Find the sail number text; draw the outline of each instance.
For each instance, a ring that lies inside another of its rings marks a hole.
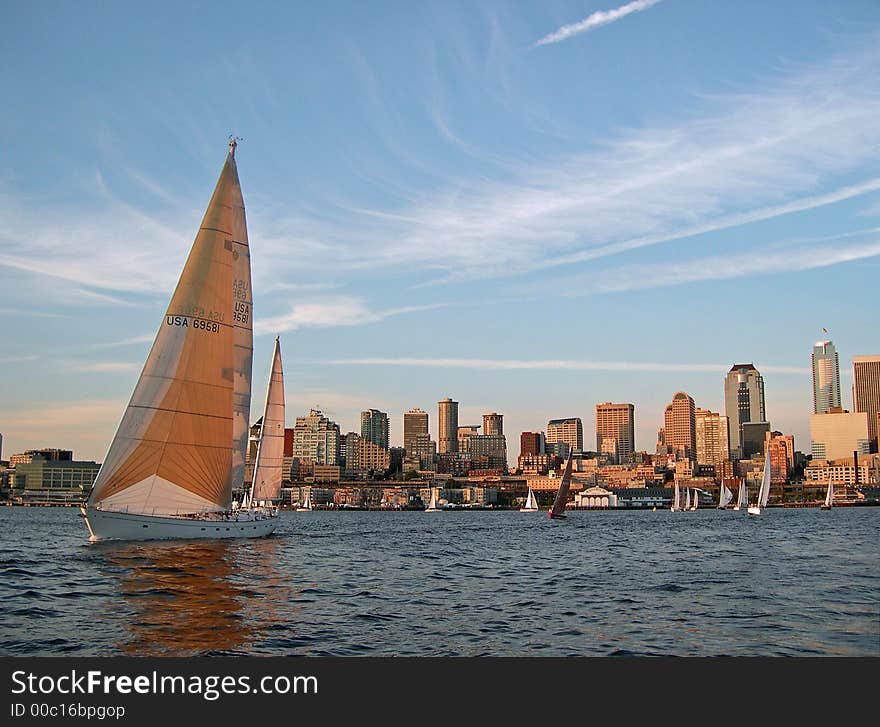
[[[198,318],[194,318],[190,319],[184,316],[176,316],[170,315],[166,317],[166,325],[186,328],[190,327],[194,329],[214,333],[218,332],[220,324],[216,322]]]

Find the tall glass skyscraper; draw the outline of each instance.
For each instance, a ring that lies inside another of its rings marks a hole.
[[[829,413],[832,407],[841,408],[840,380],[838,355],[836,349],[830,340],[815,342],[812,353],[812,373],[814,413],[819,414]]]
[[[730,370],[725,379],[725,413],[729,421],[729,444],[731,456],[736,459],[742,456],[743,431],[742,424],[749,422],[766,422],[766,416],[763,378],[751,362],[747,364],[735,364]]]

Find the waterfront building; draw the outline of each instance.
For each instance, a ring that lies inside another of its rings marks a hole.
[[[847,412],[837,407],[827,413],[811,415],[810,426],[813,460],[832,460],[851,456],[854,451],[860,454],[868,454],[870,450],[868,427],[868,414],[864,412]]]
[[[880,485],[880,454],[875,453],[866,455],[859,455],[857,459],[858,477],[856,479],[856,464],[852,455],[831,460],[814,460],[804,469],[804,478],[805,482],[815,486],[825,485],[830,478],[835,485],[864,485],[875,486]]]
[[[666,446],[671,447],[676,456],[694,460],[696,453],[696,437],[695,406],[694,401],[686,392],[679,391],[674,395],[671,403],[666,407],[664,419],[664,434]]]
[[[721,463],[730,459],[728,417],[696,406],[695,416],[696,457],[698,464],[712,465],[718,468]]]
[[[439,429],[437,445],[438,454],[453,453],[458,452],[458,411],[459,403],[448,397],[438,403],[438,413]]]
[[[382,449],[388,449],[389,445],[389,419],[387,413],[372,408],[361,412],[360,418],[361,426],[360,436]]]
[[[565,455],[567,455],[567,449],[571,448],[579,451],[583,451],[583,428],[581,419],[578,417],[571,417],[562,419],[555,419],[548,422],[545,439],[545,445],[559,443],[563,443],[567,445]]]
[[[751,421],[749,422],[743,422],[740,428],[741,433],[740,456],[745,459],[747,459],[759,454],[764,454],[764,446],[770,431],[770,423],[765,421]]]
[[[578,508],[595,509],[617,508],[618,504],[618,499],[615,493],[602,487],[597,485],[583,490],[574,496],[574,507]]]
[[[468,446],[468,441],[470,437],[480,434],[480,425],[460,425],[457,430],[458,450],[461,453],[466,453],[469,451]]]
[[[338,464],[340,449],[340,432],[339,425],[329,419],[318,409],[311,409],[308,415],[296,418],[294,427],[292,457],[319,465],[333,466]]]
[[[735,458],[742,458],[742,425],[747,422],[765,422],[766,418],[763,377],[751,362],[747,364],[735,364],[727,374],[724,383],[725,405],[725,413],[729,421],[729,444],[731,456]]]
[[[495,412],[483,414],[483,435],[499,436],[504,434],[503,429],[503,415]]]
[[[11,455],[9,461],[9,467],[15,467],[21,464],[28,464],[39,458],[43,460],[55,462],[60,461],[73,461],[73,451],[53,448],[44,448],[42,449],[33,449]]]
[[[635,450],[634,417],[634,405],[630,403],[618,403],[605,402],[595,405],[596,431],[596,444],[597,452],[607,452],[611,451],[611,445],[604,445],[607,440],[616,440],[616,452],[614,463],[617,464],[630,459]]]
[[[41,455],[32,455],[28,461],[19,461],[15,467],[11,482],[13,489],[34,491],[59,490],[85,494],[91,489],[101,465],[91,461],[80,461],[64,458],[48,458]]]
[[[521,437],[520,456],[544,454],[545,450],[544,432],[522,432]]]
[[[880,356],[854,356],[853,361],[853,412],[865,412],[868,416],[869,439],[872,452],[878,452],[878,423],[880,423]]]
[[[812,356],[813,414],[821,414],[828,413],[833,408],[841,408],[840,382],[838,354],[833,344],[830,340],[816,342],[813,347]]]
[[[427,413],[418,408],[414,408],[404,413],[403,424],[403,433],[404,447],[408,455],[412,454],[414,441],[417,436],[422,435],[429,435],[429,417]]]

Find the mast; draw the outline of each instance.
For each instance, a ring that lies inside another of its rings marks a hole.
[[[88,506],[145,515],[170,515],[225,511],[230,509],[236,445],[235,411],[249,403],[250,369],[235,358],[236,326],[233,301],[241,257],[247,258],[247,238],[243,203],[232,144],[173,294],[139,378],[91,492]],[[250,327],[249,268],[247,280],[247,326]]]

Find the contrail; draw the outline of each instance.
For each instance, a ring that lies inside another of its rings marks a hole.
[[[584,20],[573,24],[565,25],[535,43],[535,47],[559,42],[573,36],[616,21],[630,14],[648,9],[662,0],[635,0],[615,9],[594,12]]]

